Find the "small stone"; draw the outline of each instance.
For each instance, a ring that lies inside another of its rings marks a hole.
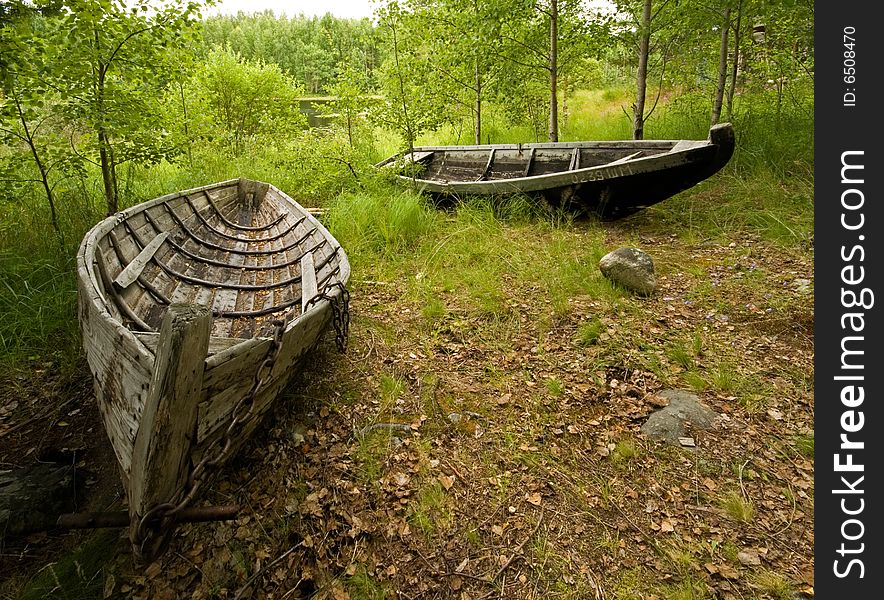
[[[667,406],[651,414],[641,429],[643,433],[653,439],[662,440],[674,445],[683,446],[682,439],[693,439],[687,427],[703,430],[714,427],[718,413],[702,403],[696,395],[685,390],[665,390],[657,394],[670,401]]]
[[[761,561],[758,552],[753,550],[749,550],[747,551],[742,551],[737,554],[737,557],[741,564],[745,566],[757,566],[761,564]]]
[[[640,295],[646,296],[653,294],[657,286],[654,271],[654,263],[650,256],[642,250],[635,248],[620,248],[605,255],[599,262],[599,268],[603,275],[614,282]]]

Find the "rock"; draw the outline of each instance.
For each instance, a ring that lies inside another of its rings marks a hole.
[[[650,438],[663,441],[681,447],[680,439],[690,437],[686,424],[696,429],[710,429],[718,415],[715,411],[700,402],[696,394],[683,390],[666,390],[657,394],[669,400],[668,406],[651,414],[646,423],[642,426],[641,431]]]
[[[812,293],[812,283],[810,280],[802,278],[798,278],[793,280],[790,285],[799,293],[805,295]]]
[[[600,260],[599,265],[600,270],[605,277],[640,295],[651,295],[656,289],[656,279],[654,273],[654,265],[650,256],[642,250],[635,248],[620,248],[607,254]]]

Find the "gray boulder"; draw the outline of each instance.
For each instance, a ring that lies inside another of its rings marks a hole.
[[[680,438],[689,437],[688,425],[695,429],[707,430],[713,426],[718,413],[702,403],[696,395],[684,390],[665,390],[657,394],[670,402],[666,407],[651,414],[648,420],[641,428],[642,432],[650,438],[670,443],[676,445],[680,445]]]
[[[640,249],[623,247],[613,251],[605,255],[599,262],[599,267],[603,275],[612,281],[640,295],[647,296],[653,294],[656,289],[656,281],[653,262],[650,256]]]

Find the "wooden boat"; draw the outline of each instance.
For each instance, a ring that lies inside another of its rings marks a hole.
[[[77,256],[79,319],[86,354],[105,427],[117,457],[129,503],[130,533],[138,555],[147,560],[161,552],[168,537],[168,523],[187,512],[200,484],[248,438],[292,374],[296,372],[331,323],[342,342],[345,338],[348,322],[346,283],[351,272],[347,257],[337,240],[307,210],[270,184],[239,179],[165,195],[104,219],[86,234]]]
[[[399,180],[437,197],[479,195],[540,194],[553,204],[593,213],[605,219],[622,218],[685,190],[719,171],[731,158],[735,143],[734,131],[730,123],[712,126],[707,140],[626,140],[466,146],[423,146],[391,157],[376,166],[394,169]]]

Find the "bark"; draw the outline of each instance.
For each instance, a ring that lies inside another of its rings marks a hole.
[[[636,100],[633,106],[634,117],[633,132],[633,139],[638,140],[643,139],[645,98],[647,86],[647,70],[650,41],[651,8],[652,0],[643,0],[643,11],[640,29],[639,63],[637,73],[637,87]]]
[[[724,11],[723,22],[721,29],[719,59],[718,77],[713,104],[711,120],[711,125],[716,125],[720,119],[727,80],[727,73],[728,37],[730,26],[730,7],[726,7]]]
[[[50,210],[51,225],[56,232],[63,246],[64,238],[59,225],[54,195],[48,179],[48,170],[42,161],[34,139],[29,127],[17,94],[13,91],[13,99],[17,110],[18,116],[24,132],[24,140],[30,150],[41,177],[41,182],[45,192]]]
[[[549,60],[550,82],[550,104],[549,127],[549,142],[558,142],[558,114],[557,91],[557,40],[558,34],[557,30],[558,8],[558,4],[557,0],[551,0],[550,7],[550,47]]]
[[[733,117],[733,103],[736,86],[739,67],[740,55],[741,27],[742,5],[742,0],[738,0],[737,11],[734,33],[734,57],[731,69],[730,82],[730,86],[727,93],[727,120],[731,121]]]
[[[117,190],[115,172],[115,167],[107,134],[101,127],[98,132],[100,163],[108,216],[118,212],[118,205]]]
[[[105,88],[105,79],[108,67],[107,65],[100,65],[98,76],[96,84],[96,114],[98,122],[97,131],[100,163],[108,216],[117,212],[119,208],[114,157],[108,134],[105,128],[104,94]]]
[[[481,120],[482,106],[481,98],[482,90],[482,83],[480,67],[478,58],[477,56],[475,63],[475,104],[474,108],[475,118],[475,128],[474,132],[475,140],[475,144],[481,144],[481,132],[482,124]]]

